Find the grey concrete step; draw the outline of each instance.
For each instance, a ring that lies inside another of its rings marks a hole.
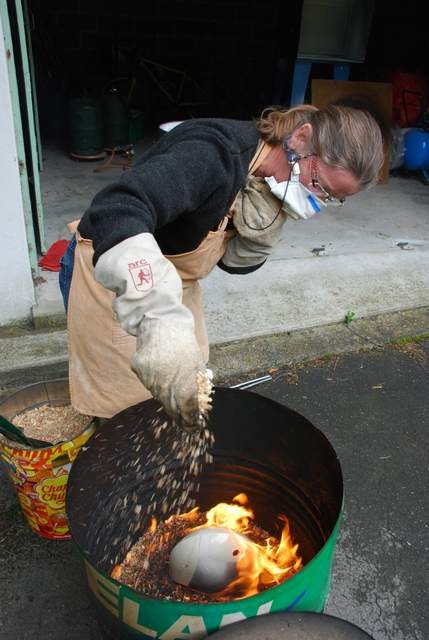
[[[33,383],[68,376],[68,370],[67,331],[29,331],[23,334],[12,337],[6,337],[0,338],[0,390],[13,389]]]
[[[380,347],[391,341],[406,340],[419,336],[429,337],[429,306],[355,320],[348,324],[337,322],[304,329],[273,333],[211,344],[209,367],[213,369],[217,383],[226,383],[230,379],[240,377],[246,379],[262,372],[311,359],[327,357],[346,352]],[[12,390],[25,385],[50,379],[66,377],[68,372],[67,332],[62,330],[52,331],[27,331],[15,336],[0,338],[0,390]]]

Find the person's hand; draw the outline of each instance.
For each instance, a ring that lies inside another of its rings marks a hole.
[[[194,320],[191,311],[182,304],[182,284],[179,275],[171,262],[163,256],[153,236],[147,232],[127,239],[102,254],[95,267],[94,276],[99,283],[116,293],[113,308],[123,329],[137,338],[137,350],[132,360],[131,367],[147,389],[162,403],[167,413],[183,427],[189,429],[198,427],[200,423],[200,413],[204,413],[204,407],[200,407],[198,388],[198,373],[206,371],[205,364],[194,334]]]
[[[281,208],[282,202],[272,194],[264,178],[252,177],[238,194],[232,207],[233,213],[233,223],[237,231],[237,235],[231,239],[220,262],[220,266],[229,269],[243,269],[262,265],[273,251],[281,236],[282,229],[288,214]]]
[[[153,397],[160,401],[169,415],[185,430],[192,430],[197,428],[201,425],[200,407],[198,389],[198,373],[206,371],[202,355],[192,330],[178,326],[161,318],[159,319],[149,319],[141,323],[137,336],[137,349],[131,365],[133,370],[148,390],[152,393]]]

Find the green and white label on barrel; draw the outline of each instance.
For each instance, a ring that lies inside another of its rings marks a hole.
[[[292,577],[281,584],[252,597],[232,601],[209,604],[186,603],[151,599],[123,585],[98,571],[86,560],[87,575],[90,589],[106,611],[130,632],[129,638],[158,638],[162,640],[176,640],[181,639],[198,640],[226,625],[260,615],[281,611],[303,611],[322,612],[329,591],[332,560],[340,523],[339,518],[331,535],[321,550],[305,567]]]

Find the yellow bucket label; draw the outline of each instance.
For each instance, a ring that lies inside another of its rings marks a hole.
[[[41,501],[49,505],[52,509],[56,510],[62,508],[65,503],[66,488],[68,477],[68,473],[55,478],[48,478],[34,486]]]
[[[0,441],[0,456],[14,484],[22,510],[31,529],[44,537],[56,539],[66,539],[70,537],[65,508],[66,489],[71,465],[80,449],[95,431],[95,426],[91,425],[73,440],[42,449],[21,449]]]

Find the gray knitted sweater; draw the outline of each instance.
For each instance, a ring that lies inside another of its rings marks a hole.
[[[229,209],[236,195],[245,182],[249,164],[258,144],[258,133],[254,122],[223,119],[194,119],[181,124],[165,135],[145,153],[139,162],[131,169],[123,173],[120,179],[97,194],[80,222],[79,231],[82,237],[91,239],[95,250],[94,265],[100,255],[126,238],[145,232],[153,233],[164,254],[177,254],[191,251],[197,247],[210,230],[216,229],[222,218]]]

